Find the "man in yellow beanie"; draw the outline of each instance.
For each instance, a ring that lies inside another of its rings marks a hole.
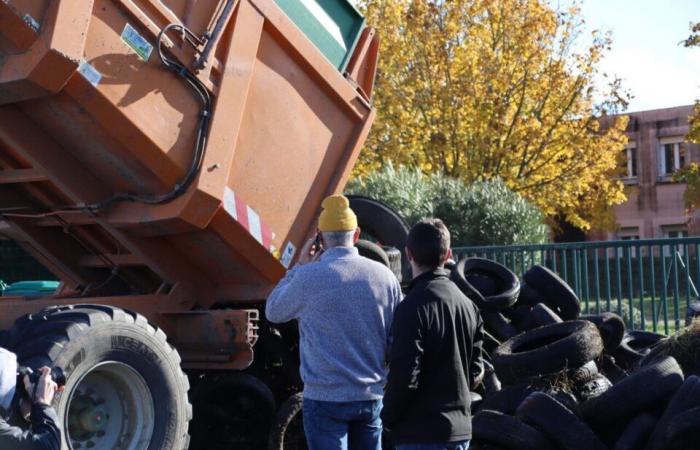
[[[394,312],[402,297],[400,286],[396,277],[386,266],[360,256],[354,245],[360,234],[355,213],[350,209],[348,199],[340,194],[324,199],[318,227],[323,241],[323,250],[316,248],[312,239],[302,249],[299,262],[279,283],[267,300],[265,313],[269,322],[280,323],[298,319],[300,332],[301,374],[304,384],[303,417],[309,450],[381,450],[382,423],[380,417],[386,373],[387,347]]]

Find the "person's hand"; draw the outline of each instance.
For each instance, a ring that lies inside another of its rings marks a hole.
[[[301,253],[297,264],[300,265],[306,264],[318,260],[323,252],[322,249],[318,249],[315,244],[316,240],[314,239],[309,239],[304,245],[301,250]]]
[[[45,405],[50,406],[53,400],[55,393],[60,391],[60,390],[55,382],[51,377],[51,369],[47,367],[39,368],[40,376],[36,386],[30,381],[28,376],[24,376],[24,381],[25,387],[28,393],[33,396],[33,402]]]

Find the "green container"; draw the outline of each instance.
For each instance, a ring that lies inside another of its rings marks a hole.
[[[297,26],[314,44],[339,71],[344,71],[354,50],[360,35],[365,25],[365,19],[355,7],[347,0],[275,0],[278,5]]]
[[[13,296],[36,297],[40,297],[52,295],[57,289],[59,285],[59,281],[19,281],[21,282],[16,282],[9,285],[2,291],[2,296]]]

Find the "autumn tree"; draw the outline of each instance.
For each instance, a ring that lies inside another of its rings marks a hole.
[[[700,143],[700,100],[696,100],[694,109],[695,113],[690,119],[690,131],[687,137],[691,142]],[[691,34],[684,42],[685,47],[700,47],[700,22],[691,25]]]
[[[468,183],[499,178],[510,188],[534,202],[549,217],[559,216],[582,228],[600,225],[610,207],[625,200],[624,188],[618,179],[627,117],[613,117],[605,128],[600,125],[599,117],[620,111],[627,105],[618,80],[612,80],[602,93],[593,82],[600,76],[597,65],[610,44],[609,35],[594,33],[590,43],[582,49],[575,44],[584,27],[579,9],[554,10],[544,0],[367,0],[361,3],[371,24],[377,27],[382,40],[375,95],[378,116],[355,173],[364,174],[391,162],[418,168],[427,173],[440,172]]]
[[[696,163],[692,163],[674,174],[674,181],[686,183],[687,186],[684,195],[685,205],[688,210],[696,209],[700,204],[700,166]],[[690,124],[689,134],[685,137],[689,142],[700,143],[700,100],[696,100],[694,108],[694,114],[689,118]],[[682,43],[687,47],[700,47],[700,22],[691,25],[691,35]]]

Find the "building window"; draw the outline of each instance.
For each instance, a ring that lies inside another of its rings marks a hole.
[[[639,227],[626,227],[619,230],[617,234],[617,239],[623,241],[631,241],[640,239],[639,231]],[[627,253],[626,248],[620,247],[618,250],[618,257],[625,257]],[[630,252],[631,257],[636,257],[636,247],[631,247]]]
[[[681,168],[685,166],[687,158],[686,157],[686,150],[680,141],[672,141],[662,140],[660,144],[658,157],[659,177],[669,177]]]
[[[637,151],[636,146],[632,145],[625,149],[626,173],[626,179],[632,179],[637,177]]]
[[[687,228],[683,225],[672,225],[668,226],[662,226],[663,237],[672,239],[688,237]],[[673,246],[668,245],[664,245],[664,256],[673,256]],[[684,256],[684,245],[677,245],[676,250],[680,256]]]

